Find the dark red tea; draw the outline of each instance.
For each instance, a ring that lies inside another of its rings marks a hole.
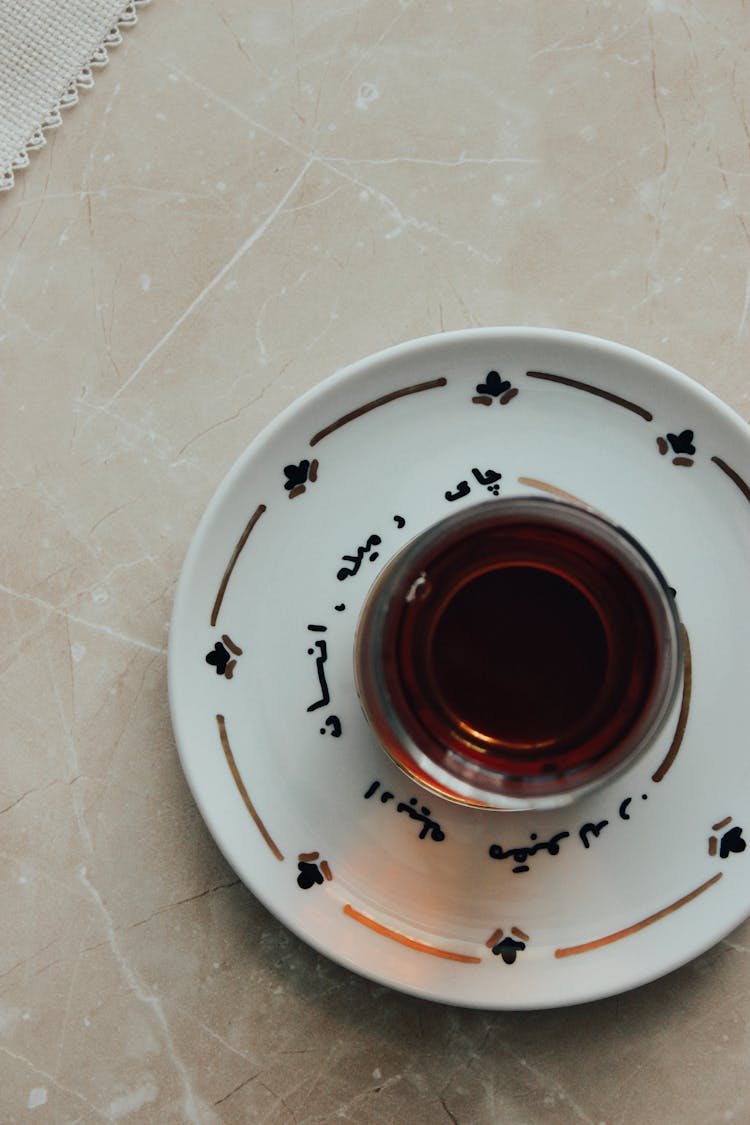
[[[490,742],[531,749],[557,743],[591,711],[604,685],[609,655],[606,628],[593,603],[566,577],[542,566],[520,563],[489,569],[463,583],[447,601],[436,622],[425,658],[430,687],[445,709],[453,718]]]
[[[653,565],[629,537],[585,510],[545,500],[491,502],[425,534],[387,568],[372,592],[361,619],[356,664],[362,706],[388,752],[409,774],[441,793],[467,803],[496,805],[504,796],[531,799],[577,790],[612,770],[633,752],[664,708],[665,672],[674,680],[669,641],[679,649],[674,611],[660,576],[654,579]]]

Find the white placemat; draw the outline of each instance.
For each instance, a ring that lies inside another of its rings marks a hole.
[[[136,23],[136,8],[150,0],[0,0],[0,190],[8,190],[14,184],[14,172],[29,163],[29,152],[45,144],[44,131],[61,125],[61,110],[77,103],[79,90],[94,86],[93,68],[107,65],[109,49],[122,41],[120,28]]]

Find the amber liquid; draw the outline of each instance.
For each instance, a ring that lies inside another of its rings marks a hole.
[[[446,605],[437,622],[431,644],[430,659],[435,688],[449,711],[463,724],[493,740],[538,745],[557,740],[592,709],[604,683],[608,658],[606,630],[593,605],[577,587],[556,573],[537,566],[511,565],[486,572],[463,585]]]
[[[495,530],[488,528],[440,546],[430,559],[420,561],[424,578],[411,599],[405,601],[391,633],[388,667],[389,688],[399,707],[412,715],[417,742],[420,729],[445,747],[519,779],[543,775],[561,777],[605,758],[617,748],[649,703],[657,668],[657,634],[646,600],[634,578],[603,547],[566,528],[523,522]]]

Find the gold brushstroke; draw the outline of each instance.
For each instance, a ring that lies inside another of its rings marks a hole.
[[[572,494],[550,483],[535,478],[525,477],[518,477],[518,483],[550,494],[567,501],[574,503],[591,511],[596,511],[589,504]]]
[[[242,655],[243,651],[240,647],[235,644],[227,634],[223,634],[221,639],[228,649],[236,656]]]
[[[632,935],[679,909],[706,891],[723,876],[720,872],[690,892],[661,910],[630,926],[600,938],[579,945],[557,949],[555,953],[555,958],[562,958],[588,952]]]
[[[669,447],[667,442],[663,436],[659,436],[656,440],[657,447],[659,452],[662,456],[666,455]]]
[[[708,854],[712,857],[716,856],[717,852],[717,840],[715,836],[710,836],[708,844]]]
[[[524,941],[528,941],[530,940],[529,936],[517,927],[512,927],[511,932],[514,935]]]
[[[649,411],[633,402],[622,397],[589,384],[568,377],[547,373],[527,370],[526,374],[529,378],[561,384],[588,393],[606,400],[624,408],[636,414],[648,422],[653,421],[653,416]]]
[[[472,397],[472,403],[481,405],[486,406],[491,406],[493,401],[491,397],[483,395]]]
[[[480,957],[470,956],[439,948],[418,941],[389,928],[373,919],[359,912],[349,904],[344,904],[343,911],[346,915],[377,933],[389,938],[411,949],[445,959],[462,963],[481,964]]]
[[[298,485],[289,492],[288,499],[293,499],[302,494],[306,491],[305,485]]]
[[[314,483],[317,481],[317,477],[319,466],[319,462],[317,459],[313,459],[310,465],[308,476],[310,483]]]
[[[316,851],[311,853],[301,853],[297,856],[299,861],[308,862],[312,862],[316,861],[319,857],[320,852]]]
[[[712,825],[712,831],[718,831],[727,826],[731,822],[732,818],[731,816],[727,816],[721,820],[717,823]]]
[[[228,663],[225,669],[225,677],[229,680],[233,679],[234,670],[237,663],[237,659],[231,659]]]
[[[320,864],[320,868],[322,873],[327,881],[331,881],[333,877],[329,863],[324,859]]]
[[[233,552],[225,571],[217,593],[212,612],[210,621],[211,627],[215,626],[228,583],[234,568],[251,532],[260,518],[266,510],[266,505],[260,503],[248,522]]]
[[[693,458],[679,456],[673,458],[672,463],[673,465],[681,467],[692,467],[694,463]]]
[[[660,783],[673,764],[680,749],[684,736],[689,715],[692,690],[692,663],[690,642],[688,633],[684,625],[681,625],[684,652],[683,663],[683,690],[680,711],[676,730],[666,756],[652,776],[652,780],[656,783]]]
[[[491,949],[498,941],[502,939],[504,931],[500,928],[498,928],[485,943],[487,947]]]
[[[712,456],[711,461],[717,465],[733,482],[739,489],[750,503],[750,485],[733,469],[721,458],[717,456]]]
[[[514,398],[519,394],[518,388],[511,388],[503,394],[499,401],[501,406],[507,405]]]
[[[317,432],[308,443],[313,447],[330,434],[352,421],[379,407],[403,397],[444,386],[448,383],[444,376],[427,382],[409,386],[382,396],[343,416],[328,426]]]
[[[251,800],[238,770],[228,738],[224,716],[216,714],[216,720],[222,745],[230,771],[244,803],[261,835],[271,851],[279,861],[283,861],[284,857],[268,832],[263,822],[259,816]]]

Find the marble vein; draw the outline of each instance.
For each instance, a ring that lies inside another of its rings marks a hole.
[[[308,159],[287,189],[264,219],[242,243],[230,258],[193,299],[183,312],[143,358],[130,375],[118,388],[105,404],[105,408],[109,408],[136,379],[153,358],[178,330],[229,272],[264,235],[284,209],[286,204],[302,182],[312,163],[312,159]]]
[[[743,305],[737,329],[737,339],[740,340],[746,328],[748,316],[748,312],[750,309],[750,269],[746,276],[744,299]]]
[[[69,782],[64,782],[57,779],[40,786],[30,788],[20,795],[7,805],[0,809],[0,816],[9,811],[31,796],[42,793],[55,786],[63,784],[71,784],[79,778],[74,778]]]
[[[254,1061],[250,1055],[234,1046],[230,1043],[215,1030],[203,1022],[192,1012],[182,1005],[173,1001],[173,1006],[180,1012],[182,1016],[188,1020],[213,1040],[217,1042],[231,1054],[240,1058],[249,1063]]]
[[[237,419],[261,399],[272,384],[269,383],[256,395],[237,409],[232,414],[218,420],[191,436],[189,440],[183,444],[170,464],[170,469],[181,463],[180,459],[190,447],[211,432]]]
[[[166,648],[155,646],[143,640],[128,635],[101,623],[92,622],[66,611],[60,607],[27,593],[18,592],[0,583],[0,593],[19,601],[32,604],[49,613],[60,617],[65,620],[110,637],[121,642],[153,653],[166,655]]]
[[[101,1120],[110,1120],[109,1115],[91,1102],[79,1092],[61,1083],[49,1072],[37,1066],[27,1057],[0,1044],[0,1053],[14,1061],[24,1064],[36,1075],[50,1083],[53,1087],[70,1096],[82,1103]]]
[[[259,1076],[260,1072],[256,1072],[238,1084],[231,1090],[213,1103],[215,1107],[224,1103],[227,1101],[253,1081]]]
[[[72,666],[71,644],[69,630],[69,619],[65,623],[68,643],[66,647],[67,659],[65,670],[67,674],[68,689],[70,697],[70,718],[66,715],[55,670],[48,650],[45,648],[45,658],[47,662],[59,719],[59,724],[68,753],[68,767],[71,779],[66,784],[70,791],[74,815],[81,840],[87,852],[93,855],[94,845],[90,832],[85,820],[81,787],[73,784],[76,780],[80,780],[81,774],[76,742],[73,731],[76,719],[75,682]]]
[[[554,1093],[560,1101],[570,1108],[576,1119],[583,1122],[587,1125],[600,1125],[597,1119],[590,1117],[580,1105],[560,1083],[550,1079],[540,1068],[529,1063],[526,1058],[513,1056],[519,1065],[530,1073],[544,1090]]]
[[[537,50],[530,55],[528,61],[532,63],[536,58],[549,54],[562,54],[591,49],[598,51],[608,50],[628,36],[642,21],[647,10],[645,7],[632,22],[627,25],[624,29],[614,28],[617,33],[611,38],[607,39],[600,35],[591,40],[580,43],[571,43],[567,40],[562,38]]]
[[[459,1125],[459,1122],[455,1115],[453,1114],[447,1105],[444,1096],[439,1099],[442,1107],[446,1115],[453,1124],[454,1125]]]
[[[411,4],[410,0],[402,0],[399,10],[373,42],[368,44],[367,47],[356,52],[354,60],[351,66],[339,83],[338,92],[340,93],[353,75],[355,70],[372,57],[373,53],[385,40],[389,34],[404,16]]]
[[[110,183],[106,188],[96,189],[81,189],[69,192],[50,192],[40,196],[28,197],[9,205],[7,210],[24,209],[32,204],[53,201],[99,199],[105,199],[114,194],[125,194],[130,197],[134,194],[152,195],[161,198],[216,200],[217,194],[211,191],[205,192],[177,191],[165,189],[152,188],[136,183]]]
[[[721,944],[730,949],[736,952],[745,953],[750,953],[750,947],[744,946],[724,938]]]
[[[6,970],[0,973],[0,981],[9,976],[33,960],[40,956],[58,942],[59,935],[55,935],[52,939],[41,948],[28,954]]]
[[[344,176],[353,184],[364,190],[384,208],[396,225],[394,229],[386,235],[386,239],[394,237],[406,229],[428,234],[459,249],[463,250],[491,265],[500,265],[504,260],[502,256],[489,255],[466,240],[454,238],[430,222],[408,215],[402,211],[392,198],[355,175],[347,174],[336,164],[329,164],[325,158],[319,157],[320,163],[339,176]]]
[[[188,896],[182,899],[170,902],[154,911],[146,917],[128,925],[125,929],[130,930],[134,929],[146,924],[156,917],[188,903],[193,902],[206,897],[217,891],[234,887],[240,884],[240,878],[235,878],[228,881],[217,884],[193,895]]]
[[[274,140],[281,145],[302,156],[309,158],[311,154],[279,132],[272,129],[240,108],[213,89],[178,67],[169,64],[163,58],[161,61],[165,67],[169,65],[171,70],[189,85],[205,94],[214,102],[242,120],[253,128]]]
[[[152,427],[131,418],[127,418],[114,409],[105,404],[88,402],[84,399],[79,398],[73,402],[73,412],[76,417],[86,411],[86,415],[80,429],[80,434],[84,433],[95,418],[102,416],[110,418],[119,429],[118,437],[121,448],[126,450],[140,448],[140,439],[144,440],[150,453],[162,462],[167,461],[169,454],[169,441]],[[76,420],[73,431],[73,439],[80,435]]]
[[[183,1093],[183,1109],[186,1119],[193,1125],[209,1125],[204,1108],[194,1092],[188,1068],[178,1054],[162,1002],[156,992],[149,990],[126,959],[119,943],[113,921],[101,895],[89,878],[85,867],[81,867],[78,874],[80,883],[88,892],[100,915],[108,937],[108,942],[115,960],[126,983],[138,1000],[150,1010],[159,1029],[180,1082]]]
[[[477,166],[484,167],[515,165],[527,166],[541,164],[540,158],[516,156],[498,156],[490,157],[472,156],[462,151],[457,158],[445,159],[399,155],[383,158],[346,157],[327,154],[321,155],[320,160],[327,164],[351,166],[374,166],[409,165],[452,168]]]
[[[361,1104],[373,1095],[379,1095],[383,1092],[397,1086],[403,1082],[403,1074],[399,1073],[384,1080],[378,1079],[374,1085],[366,1088],[347,1100],[339,1107],[336,1116],[342,1119],[355,1122],[362,1119],[359,1117],[349,1115]]]
[[[72,1003],[75,992],[84,952],[84,947],[88,931],[88,922],[86,922],[79,935],[78,944],[72,971],[67,978],[67,988],[65,994],[65,1001],[62,1014],[62,1020],[58,1037],[55,1070],[56,1074],[60,1073],[65,1052]]]
[[[492,265],[501,264],[503,258],[490,256],[466,241],[453,239],[438,227],[423,220],[403,214],[394,201],[359,177],[345,171],[348,158],[340,156],[329,157],[298,145],[276,131],[271,130],[208,86],[198,81],[184,71],[177,71],[179,75],[246,123],[270,136],[279,143],[292,150],[305,159],[305,172],[316,164],[347,180],[352,184],[366,191],[381,204],[397,223],[397,228],[411,227],[432,235],[472,254]],[[537,162],[532,157],[500,156],[483,157],[460,154],[455,158],[444,162],[438,159],[393,157],[382,160],[368,160],[360,162],[352,159],[351,163],[379,164],[398,163],[405,159],[411,162],[459,167],[463,164],[499,165],[507,162],[529,164]],[[114,400],[126,387],[122,386],[109,402]]]

